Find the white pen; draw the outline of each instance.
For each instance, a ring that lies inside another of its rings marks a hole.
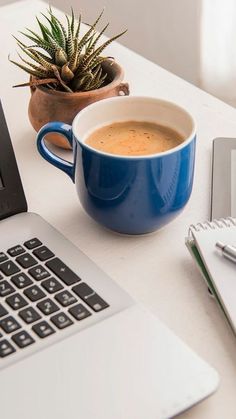
[[[226,245],[220,241],[216,243],[216,245],[217,249],[221,250],[222,255],[226,258],[236,263],[236,247],[230,245]]]

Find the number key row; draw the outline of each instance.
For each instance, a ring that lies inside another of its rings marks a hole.
[[[8,252],[11,256],[16,258],[16,261],[21,267],[26,269],[38,264],[38,258],[41,261],[45,261],[55,256],[53,252],[45,246],[42,246],[34,250],[33,251],[33,255],[37,257],[36,259],[29,253],[25,252],[24,248],[20,244],[9,249]],[[0,252],[0,270],[4,275],[9,276],[13,275],[20,271],[19,267],[13,261],[8,259],[8,256],[4,252]],[[38,279],[43,279],[41,278],[35,278]]]
[[[20,244],[16,245],[7,250],[7,252],[10,256],[15,257],[19,255],[20,254],[25,252],[25,250]],[[27,249],[33,249],[42,245],[42,243],[36,237],[25,242],[24,245]],[[8,259],[8,257],[4,252],[0,252],[0,263]]]

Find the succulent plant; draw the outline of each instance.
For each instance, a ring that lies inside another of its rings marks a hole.
[[[65,16],[66,20],[66,24],[62,23],[49,8],[46,15],[42,13],[45,22],[36,17],[40,31],[40,35],[30,29],[26,28],[26,32],[19,32],[31,41],[32,45],[27,45],[14,36],[20,49],[25,55],[18,54],[21,60],[20,63],[9,58],[10,61],[28,73],[32,76],[29,82],[15,86],[13,87],[45,85],[50,89],[59,90],[70,92],[87,91],[97,89],[108,83],[107,76],[103,69],[102,62],[112,57],[105,57],[101,55],[104,49],[113,41],[123,35],[126,31],[119,33],[99,46],[98,42],[107,28],[109,24],[106,24],[101,31],[97,34],[96,27],[102,16],[103,10],[96,20],[88,29],[84,34],[80,36],[81,17],[76,21],[73,9],[71,7],[71,17]]]

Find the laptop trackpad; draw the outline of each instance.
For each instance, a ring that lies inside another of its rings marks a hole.
[[[169,417],[191,406],[214,391],[218,383],[218,374],[190,350],[155,317],[140,306],[136,305],[91,327],[21,361],[0,372],[0,412],[3,419],[13,419],[17,417],[28,419],[94,419],[153,419]]]

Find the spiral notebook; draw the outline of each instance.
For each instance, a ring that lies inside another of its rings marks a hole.
[[[236,334],[236,264],[222,256],[215,246],[217,241],[219,241],[232,246],[236,246],[236,218],[228,217],[228,218],[209,221],[190,226],[187,239],[186,237],[186,245],[199,268],[204,278],[212,296],[214,296],[232,328]]]

